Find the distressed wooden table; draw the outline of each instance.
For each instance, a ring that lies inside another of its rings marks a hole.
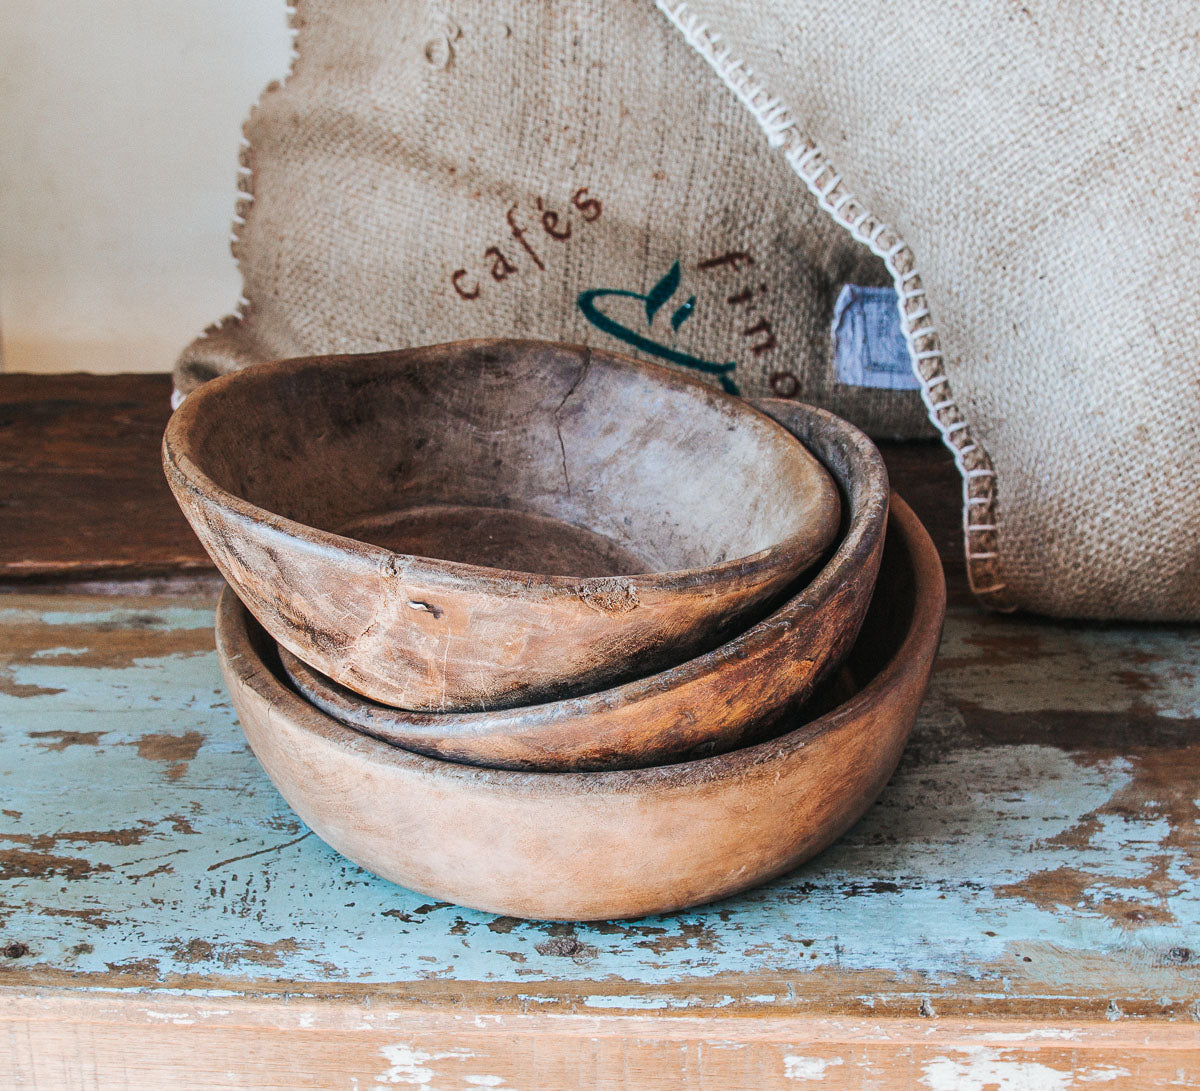
[[[211,626],[217,583],[157,475],[157,443],[166,414],[166,378],[13,377],[0,375],[0,943],[0,1085],[19,1087],[293,1087],[558,1088],[593,1086],[740,1088],[821,1086],[1019,1088],[1192,1086],[1200,1084],[1200,641],[1196,629],[1076,625],[985,615],[968,601],[958,572],[953,471],[933,446],[888,447],[894,481],[933,528],[948,561],[953,602],[930,694],[902,764],[878,803],[841,842],[793,874],[757,891],[689,913],[591,925],[529,923],[439,904],[376,879],[340,858],[302,827],[249,754],[218,677]]]

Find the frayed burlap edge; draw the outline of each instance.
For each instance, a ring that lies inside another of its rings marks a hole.
[[[1004,611],[1015,609],[1001,577],[998,502],[995,471],[986,450],[973,438],[969,423],[952,396],[938,336],[912,250],[893,228],[874,215],[846,186],[820,146],[800,132],[789,107],[771,93],[761,79],[720,42],[722,37],[680,0],[655,0],[657,6],[688,43],[704,58],[763,129],[770,147],[779,150],[822,208],[856,239],[882,259],[894,279],[906,342],[928,414],[954,458],[963,481],[963,538],[968,578],[973,593],[989,608]]]
[[[242,264],[242,232],[251,214],[255,195],[255,156],[248,132],[262,103],[281,88],[294,73],[300,57],[300,37],[305,20],[298,10],[298,3],[288,2],[285,6],[288,33],[291,39],[288,68],[282,79],[271,81],[263,90],[242,126],[238,154],[235,205],[229,236],[230,250],[244,286],[234,310],[209,325],[182,353],[181,363],[196,354],[202,354],[206,342],[222,337],[234,344],[228,335],[245,322],[254,304],[245,293],[245,276]],[[176,386],[171,395],[171,409],[177,409],[187,395]]]

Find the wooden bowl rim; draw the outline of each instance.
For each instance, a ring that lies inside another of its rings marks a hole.
[[[477,338],[423,346],[366,353],[317,355],[271,360],[218,376],[193,390],[173,413],[164,432],[161,453],[164,467],[190,494],[309,547],[325,547],[383,565],[398,565],[431,587],[456,588],[463,584],[484,585],[495,594],[576,599],[581,581],[598,590],[632,588],[641,593],[685,591],[788,566],[796,556],[811,556],[812,529],[801,529],[763,550],[703,567],[617,576],[586,577],[513,571],[395,551],[300,522],[254,504],[218,485],[191,456],[190,427],[204,402],[243,382],[268,382],[280,374],[319,366],[342,365],[350,367],[450,349],[467,350],[493,347],[529,351],[547,347],[584,354],[587,360],[598,355],[620,368],[645,374],[671,389],[703,394],[756,421],[769,433],[779,432],[788,445],[799,446],[799,457],[812,463],[833,486],[833,500],[839,500],[837,487],[825,467],[792,434],[745,399],[736,398],[676,369],[620,353],[581,345],[529,339]]]
[[[886,466],[875,444],[856,426],[830,412],[803,403],[774,399],[759,399],[762,403],[780,404],[820,422],[843,438],[858,479],[871,497],[877,490],[886,500],[877,505],[868,499],[854,516],[837,546],[814,577],[772,614],[734,636],[716,648],[658,672],[590,693],[552,701],[497,710],[429,712],[396,709],[364,696],[361,700],[382,712],[402,715],[409,728],[427,727],[438,732],[457,730],[468,736],[472,728],[481,729],[519,713],[522,733],[567,719],[577,712],[603,713],[638,702],[655,693],[688,684],[735,661],[745,660],[777,641],[799,615],[814,610],[839,591],[849,572],[861,564],[887,526],[889,492]],[[849,504],[843,499],[843,514],[850,515]]]
[[[870,680],[843,704],[783,735],[749,747],[686,762],[626,770],[583,772],[542,772],[495,769],[436,759],[397,747],[348,727],[316,708],[289,688],[256,652],[250,633],[257,622],[228,586],[218,601],[216,628],[218,654],[240,684],[301,729],[334,744],[351,748],[368,764],[399,768],[434,782],[456,781],[479,784],[480,788],[538,796],[569,795],[598,791],[632,794],[710,784],[744,776],[756,767],[786,760],[827,732],[867,716],[872,708],[886,703],[894,692],[906,693],[911,679],[923,673],[940,637],[946,604],[945,582],[939,555],[926,529],[903,500],[893,493],[888,528],[907,553],[914,572],[913,609],[900,645]],[[877,586],[875,594],[888,592]]]

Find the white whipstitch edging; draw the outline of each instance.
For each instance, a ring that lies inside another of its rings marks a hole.
[[[905,340],[930,418],[953,455],[963,483],[963,530],[968,576],[973,591],[980,597],[995,596],[990,605],[999,609],[1012,608],[1002,599],[1005,583],[994,580],[994,567],[979,564],[997,560],[998,550],[991,547],[997,536],[995,473],[985,452],[970,436],[970,426],[950,393],[937,333],[911,249],[892,227],[875,216],[854,194],[841,188],[843,176],[832,167],[821,147],[803,136],[789,109],[721,39],[689,6],[686,0],[655,0],[657,7],[713,69],[763,129],[770,147],[779,150],[822,208],[856,239],[883,260],[894,281]],[[994,581],[985,586],[979,585],[980,567],[987,567]],[[988,534],[988,541],[976,547],[972,535]],[[933,388],[941,387],[935,403]],[[906,254],[911,264],[901,261]]]

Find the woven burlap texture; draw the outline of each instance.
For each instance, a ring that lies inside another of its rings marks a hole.
[[[302,0],[291,15],[297,47],[290,76],[266,92],[246,123],[233,249],[244,278],[240,311],[211,328],[185,351],[175,374],[180,393],[215,374],[266,359],[317,353],[366,351],[484,336],[521,336],[580,342],[674,362],[743,395],[793,396],[828,407],[879,435],[932,434],[918,394],[838,384],[831,364],[830,319],[842,283],[889,284],[883,264],[839,229],[800,188],[786,163],[765,145],[754,119],[726,93],[703,60],[649,2],[610,4],[595,0],[472,0],[438,5],[409,0]]]
[[[1191,0],[1101,0],[1083,5],[1034,0],[843,1],[833,6],[788,0],[661,0],[659,7],[761,125],[763,136],[835,218],[864,238],[872,237],[911,296],[913,346],[928,405],[964,471],[966,539],[972,583],[990,604],[1083,618],[1200,619],[1200,464],[1195,457],[1200,419],[1200,264],[1195,238],[1200,192],[1200,6]]]

